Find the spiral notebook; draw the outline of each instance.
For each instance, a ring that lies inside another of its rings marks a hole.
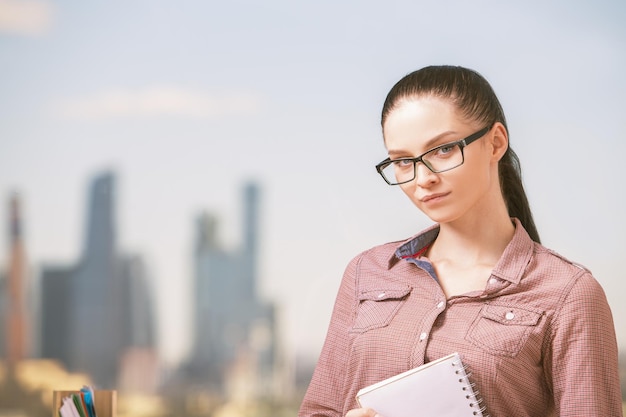
[[[481,416],[485,417],[482,402],[473,386],[470,382],[465,368],[458,353],[454,353],[364,388],[359,391],[356,397],[361,407],[368,407],[385,417],[466,417]]]

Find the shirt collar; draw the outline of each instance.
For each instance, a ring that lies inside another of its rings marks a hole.
[[[531,257],[534,250],[534,243],[517,218],[512,219],[515,225],[515,231],[513,237],[505,249],[500,259],[492,271],[492,275],[504,280],[517,284],[521,279],[524,271]],[[436,224],[400,244],[388,261],[388,268],[392,267],[401,260],[405,259],[418,257],[436,238],[441,228]]]
[[[435,224],[401,244],[390,258],[388,264],[389,268],[395,265],[399,260],[417,257],[434,241],[438,234],[440,229],[439,225]]]

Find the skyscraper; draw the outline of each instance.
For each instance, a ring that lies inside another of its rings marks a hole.
[[[42,268],[40,283],[41,283],[41,313],[40,324],[41,332],[40,339],[41,343],[40,350],[41,357],[57,359],[69,369],[73,366],[72,358],[72,338],[73,334],[70,321],[73,313],[72,298],[72,287],[76,266],[52,265],[47,265]]]
[[[22,236],[22,228],[20,206],[18,195],[12,195],[10,203],[10,210],[9,263],[7,277],[7,296],[5,300],[6,328],[6,356],[10,365],[28,357],[28,343],[27,294],[26,290],[27,282],[27,267],[25,251]]]
[[[115,383],[117,368],[117,360],[121,356],[123,327],[121,281],[118,271],[116,236],[114,178],[110,172],[95,178],[91,185],[87,215],[87,226],[85,232],[85,242],[81,259],[72,280],[72,315],[69,319],[74,334],[70,348],[72,367],[77,370],[86,371],[102,384],[109,386]]]
[[[245,186],[243,192],[243,235],[240,247],[232,251],[226,250],[219,242],[216,218],[205,213],[197,218],[194,260],[194,339],[192,355],[189,368],[195,380],[219,390],[224,387],[230,369],[244,356],[252,357],[259,378],[272,372],[276,345],[276,331],[273,305],[261,300],[257,291],[258,223],[259,187],[251,183]]]
[[[78,371],[88,373],[100,387],[113,387],[117,382],[121,360],[126,350],[137,347],[152,349],[155,347],[153,314],[150,294],[147,287],[145,272],[140,258],[120,254],[116,239],[117,231],[115,219],[115,179],[112,173],[107,172],[95,178],[90,186],[85,244],[78,264],[70,267],[45,267],[42,274],[42,356],[59,359],[72,371]]]

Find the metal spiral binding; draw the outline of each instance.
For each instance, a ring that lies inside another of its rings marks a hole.
[[[486,413],[486,407],[483,403],[483,399],[479,396],[479,392],[476,388],[475,383],[471,382],[469,378],[472,374],[472,372],[468,370],[467,366],[461,362],[452,362],[453,367],[461,365],[461,369],[454,370],[456,375],[463,375],[463,377],[458,379],[459,383],[465,383],[462,388],[463,391],[467,391],[471,387],[471,395],[467,393],[465,398],[472,401],[468,404],[472,408],[478,408],[478,410],[473,411],[473,415],[476,416],[491,417]]]

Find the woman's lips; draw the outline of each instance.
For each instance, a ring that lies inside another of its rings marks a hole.
[[[437,201],[444,197],[448,195],[450,193],[438,193],[434,194],[430,194],[423,197],[420,200],[422,203],[433,202]]]

